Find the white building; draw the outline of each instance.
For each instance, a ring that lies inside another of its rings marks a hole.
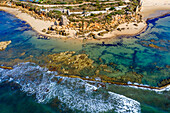
[[[127,3],[131,2],[128,0],[122,0],[123,2]]]
[[[48,12],[48,10],[46,9],[40,9],[40,12]]]
[[[126,5],[122,6],[115,7],[116,10],[123,10],[121,9],[127,7],[127,5]]]
[[[73,15],[71,14],[80,15],[84,13],[82,12],[69,12],[68,16],[69,15]]]
[[[49,8],[48,11],[59,11],[63,13],[66,13],[68,11],[65,9],[59,8],[55,9],[57,8]]]
[[[92,12],[88,12],[83,16],[90,16],[92,14],[98,14],[102,13],[103,14],[108,12],[106,11],[90,11]]]
[[[111,8],[105,8],[106,12],[107,11]]]

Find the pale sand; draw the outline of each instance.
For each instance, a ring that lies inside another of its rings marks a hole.
[[[94,34],[98,37],[95,38],[99,40],[105,39],[109,39],[114,38],[118,36],[133,36],[139,34],[144,31],[146,31],[144,30],[148,27],[147,26],[146,22],[142,22],[138,23],[136,22],[133,22],[129,23],[125,23],[121,24],[116,28],[119,29],[118,28],[122,29],[123,27],[123,30],[119,31],[120,30],[114,30],[111,32],[106,33],[102,36],[99,36],[96,34],[103,32],[105,32],[105,30],[100,31],[96,32],[97,31],[92,32],[90,32]],[[137,24],[137,26],[133,25],[136,24]],[[86,36],[89,34],[85,34]]]
[[[142,4],[141,13],[143,16],[143,17],[145,20],[149,18],[154,18],[165,14],[170,13],[170,0],[142,0]]]
[[[104,35],[103,38],[109,38],[118,36],[125,35],[129,36],[130,34],[130,36],[133,35],[131,36],[139,34],[144,31],[145,31],[145,30],[147,26],[146,22],[136,23],[138,22],[130,22],[132,23],[127,24],[129,23],[120,24],[117,28],[123,28],[125,29],[120,31],[116,30],[115,30],[109,33]],[[137,26],[133,25],[135,24],[139,25]]]
[[[26,13],[22,13],[22,12],[18,10],[20,9],[14,8],[4,7],[0,7],[0,10],[2,10],[14,15],[18,18],[25,21],[36,31],[40,34],[51,37],[63,38],[67,38],[64,36],[59,35],[55,34],[54,35],[50,34],[46,34],[45,32],[42,32],[43,29],[47,29],[46,30],[51,26],[54,25],[54,22],[41,20],[40,19],[36,19],[30,15]],[[68,30],[70,34],[70,37],[74,37],[75,31],[73,30],[66,29],[66,31]]]
[[[3,10],[9,13],[14,15],[18,18],[25,21],[29,24],[30,24],[31,27],[39,33],[44,34],[46,34],[42,32],[43,29],[47,29],[49,26],[54,25],[54,22],[39,20],[41,19],[35,19],[35,18],[31,16],[26,13],[20,13],[22,12],[15,8],[4,7],[0,7],[0,10]]]
[[[12,42],[10,41],[3,41],[5,42],[0,42],[0,51],[5,50],[7,46]]]
[[[61,38],[67,38],[64,36],[59,35],[53,34],[55,35],[49,34],[47,34],[41,31],[44,29],[48,29],[49,26],[54,25],[54,22],[40,20],[33,17],[32,17],[26,13],[23,13],[17,9],[5,7],[0,7],[0,9],[10,13],[16,16],[16,17],[25,21],[36,31],[41,34],[47,36]],[[164,12],[162,13],[161,11],[155,15],[155,11],[160,10],[166,10],[167,12],[170,11],[170,0],[153,0],[155,1],[147,0],[143,0],[142,9],[141,8],[141,13],[144,17],[146,19],[152,17],[150,16],[154,16],[156,17],[162,15],[166,12]],[[113,38],[119,35],[135,35],[140,33],[145,30],[145,29],[147,25],[145,22],[141,22],[143,23],[138,23],[138,26],[134,26],[134,23],[129,23],[127,27],[127,23],[121,24],[117,27],[120,28],[125,28],[125,29],[120,31],[114,30],[113,32],[109,32],[109,33],[104,35],[104,36],[98,38],[104,39],[105,38]],[[74,38],[75,38],[75,30],[66,29],[69,31],[70,35],[69,37]]]
[[[41,31],[44,29],[48,29],[49,26],[54,25],[54,22],[39,20],[40,19],[35,19],[35,18],[31,16],[26,13],[22,13],[22,12],[15,8],[4,7],[0,7],[0,9],[10,13],[14,15],[18,18],[23,20],[27,22],[34,30],[43,35],[48,36],[60,38],[67,38],[65,37],[60,35],[56,35],[55,33],[55,35],[47,34]],[[116,30],[110,33],[106,34],[102,37],[100,38],[112,38],[118,35],[134,35],[140,32],[145,28],[146,24],[147,23],[139,23],[137,27],[133,25],[135,23],[130,23],[127,27],[126,25],[128,24],[124,23],[126,24],[122,24],[117,27],[120,28],[124,28],[126,29],[121,31],[121,32]],[[66,29],[69,31],[70,35],[70,37],[74,38],[75,36],[74,37],[75,32],[74,30],[70,30]],[[130,29],[127,29],[128,28]]]

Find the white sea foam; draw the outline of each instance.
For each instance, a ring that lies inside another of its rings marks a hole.
[[[3,81],[12,81],[20,85],[21,86],[21,90],[28,93],[28,94],[35,95],[38,102],[41,103],[45,103],[49,102],[52,98],[57,98],[69,108],[73,110],[78,110],[83,112],[98,113],[98,112],[113,111],[120,113],[137,113],[141,112],[140,103],[134,100],[118,94],[111,92],[106,91],[102,89],[98,90],[100,89],[94,85],[90,84],[86,81],[83,80],[79,78],[72,78],[57,76],[57,72],[52,72],[45,68],[38,66],[33,63],[21,63],[21,64],[14,66],[14,70],[6,70],[0,71],[0,80]]]
[[[146,88],[151,86],[143,84],[134,83],[134,85],[147,86],[148,87],[143,87],[133,86],[133,84],[130,82],[128,82],[129,85],[128,86],[124,85],[121,86],[125,87],[129,87],[137,89],[147,90],[154,91],[160,94],[165,91],[170,91],[170,85],[167,86],[161,89],[156,89]]]
[[[154,91],[160,94],[165,91],[170,91],[170,85],[169,85],[164,88],[160,89],[153,89],[142,87],[133,86],[129,85],[128,87],[132,87],[133,88],[147,90]],[[125,85],[125,87],[126,87],[126,86]]]

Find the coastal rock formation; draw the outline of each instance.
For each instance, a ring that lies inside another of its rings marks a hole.
[[[10,41],[3,41],[5,42],[0,42],[0,51],[5,50],[7,46],[12,42]]]
[[[143,41],[138,42],[143,46],[152,48],[161,50],[165,51],[169,51],[167,50],[170,48],[163,46],[169,43],[168,41],[160,40],[155,40],[151,39],[153,40]]]
[[[62,15],[61,18],[60,25],[64,25],[64,26],[68,25],[69,21],[66,16]]]
[[[141,81],[143,77],[144,76],[135,72],[128,72],[123,75],[119,72],[119,70],[113,67],[106,64],[99,64],[89,58],[87,54],[77,54],[76,52],[72,51],[67,51],[65,52],[58,53],[56,54],[48,55],[45,61],[48,64],[44,67],[46,67],[51,71],[57,71],[59,75],[72,77],[73,76],[80,78],[85,78],[88,76],[90,80],[96,80],[97,77],[98,79],[99,77],[100,81],[112,83],[118,82],[116,83],[126,83],[129,81],[135,83],[141,83]]]
[[[50,55],[47,57],[51,59],[50,60],[47,66],[50,70],[56,70],[61,73],[64,74],[69,74],[67,73],[71,74],[76,75],[81,75],[80,72],[82,70],[86,68],[92,69],[93,67],[93,65],[92,65],[94,61],[88,58],[88,55],[84,54],[80,54],[76,55],[74,51],[70,52],[66,51],[68,52],[63,52],[56,54]]]

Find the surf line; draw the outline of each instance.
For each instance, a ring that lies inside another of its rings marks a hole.
[[[124,83],[118,82],[104,81],[105,80],[98,81],[93,79],[87,78],[83,78],[78,76],[70,75],[56,75],[54,76],[59,76],[71,78],[79,78],[83,80],[89,81],[90,83],[90,81],[93,82],[98,82],[100,86],[105,87],[107,86],[102,83],[106,83],[113,84],[115,85],[126,86],[134,88],[147,89],[159,91],[163,91],[166,90],[167,87],[169,91],[170,89],[170,85],[168,84],[164,86],[159,87],[155,87],[147,85],[141,85],[137,83],[131,84],[133,83]],[[13,68],[14,67],[0,66],[0,68],[8,70],[12,70]]]

